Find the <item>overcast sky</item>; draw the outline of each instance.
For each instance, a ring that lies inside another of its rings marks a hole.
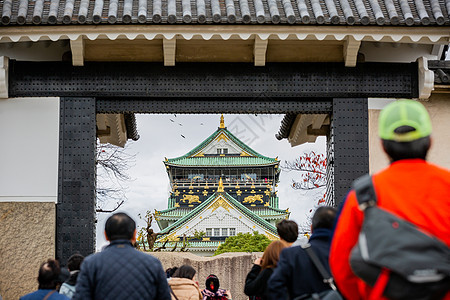
[[[198,145],[215,131],[219,127],[220,115],[186,115],[162,114],[158,115],[148,114],[146,115],[137,115],[137,125],[140,138],[137,142],[130,142],[127,152],[136,155],[136,160],[129,173],[133,180],[127,184],[127,200],[119,210],[127,213],[136,220],[138,227],[144,226],[144,222],[137,217],[140,212],[143,216],[147,210],[166,210],[169,191],[169,180],[163,162],[165,157],[172,158],[184,155]],[[316,142],[299,146],[292,148],[286,139],[279,141],[275,138],[284,115],[261,115],[224,115],[226,125],[231,132],[257,152],[268,157],[278,157],[282,163],[286,160],[291,160],[306,152],[314,151],[324,153],[326,141],[325,137],[319,137]],[[282,171],[278,188],[279,206],[283,209],[289,208],[291,212],[291,218],[300,224],[305,222],[310,210],[314,205],[314,196],[291,188],[292,178],[299,178],[300,174],[296,172],[286,172]],[[109,214],[98,214],[97,233],[97,250],[107,244],[103,234],[104,224]],[[160,230],[156,222],[151,227],[156,231]]]

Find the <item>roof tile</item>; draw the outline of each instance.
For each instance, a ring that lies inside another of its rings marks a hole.
[[[225,0],[225,5],[221,5],[218,0],[152,0],[144,1],[122,0],[98,0],[94,1],[82,0],[51,1],[35,0],[22,0],[18,1],[6,0],[0,2],[1,21],[3,25],[30,25],[53,24],[57,25],[72,24],[100,24],[104,25],[113,24],[143,23],[182,24],[212,24],[216,23],[225,24],[290,24],[303,25],[307,24],[346,25],[373,25],[384,26],[388,25],[415,26],[429,25],[436,26],[449,25],[450,0],[417,0],[413,1],[399,0],[245,0],[236,1]]]

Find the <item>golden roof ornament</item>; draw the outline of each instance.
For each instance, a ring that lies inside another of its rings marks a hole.
[[[224,188],[222,179],[220,176],[219,185],[217,191],[218,192],[224,192]]]
[[[224,118],[222,113],[220,120],[220,124],[219,128],[225,128],[224,122]]]

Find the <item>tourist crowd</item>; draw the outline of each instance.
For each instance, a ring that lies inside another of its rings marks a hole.
[[[246,278],[244,292],[251,300],[320,299],[369,299],[450,299],[450,172],[425,161],[431,142],[431,123],[427,110],[418,102],[409,100],[395,101],[384,108],[379,117],[379,133],[383,147],[391,162],[389,167],[371,176],[366,176],[354,182],[352,189],[337,208],[322,206],[316,210],[311,220],[311,234],[308,243],[297,246],[298,226],[294,221],[284,220],[276,225],[280,239],[269,244],[261,257],[256,259]],[[206,278],[204,288],[200,289],[193,266],[185,265],[164,270],[159,260],[152,256],[134,249],[133,245],[136,241],[136,224],[126,213],[116,213],[106,221],[105,234],[110,243],[102,252],[84,258],[79,254],[69,258],[66,279],[62,280],[63,274],[57,261],[50,259],[41,265],[38,276],[39,289],[20,298],[24,300],[93,299],[172,299],[176,300],[193,299],[213,300],[232,299],[231,292],[220,288],[219,278],[213,273]]]

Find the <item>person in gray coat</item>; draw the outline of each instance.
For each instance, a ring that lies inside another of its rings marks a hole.
[[[76,300],[95,299],[113,299],[118,300],[125,299],[170,300],[171,298],[168,285],[164,271],[159,260],[148,254],[136,250],[133,246],[136,240],[136,225],[133,219],[124,213],[117,213],[109,217],[105,225],[105,237],[111,242],[102,252],[90,255],[83,261],[76,285],[74,298],[71,298]]]

